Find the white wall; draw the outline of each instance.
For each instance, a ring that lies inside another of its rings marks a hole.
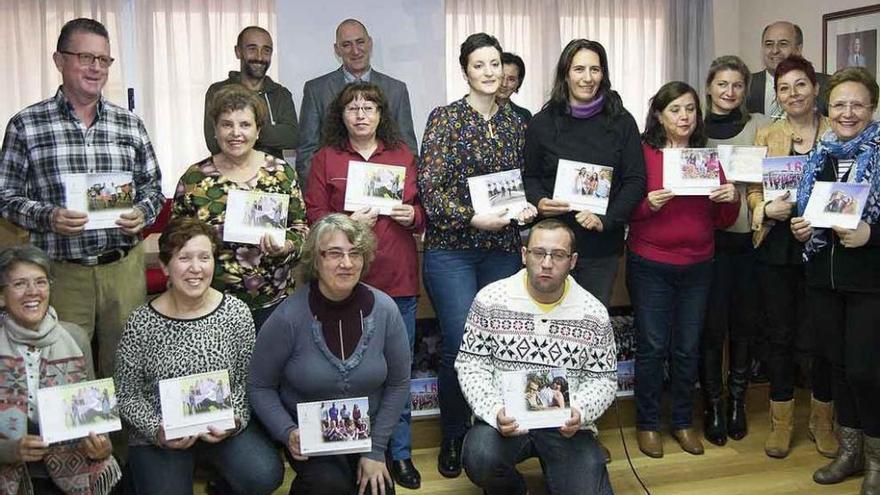
[[[444,32],[445,26],[443,0],[296,0],[292,1],[278,0],[276,6],[278,32],[274,60],[278,65],[279,79],[293,94],[298,111],[301,106],[303,84],[308,80],[336,69],[341,63],[332,50],[337,25],[346,18],[356,18],[365,24],[373,40],[372,66],[382,72],[405,82],[408,86],[416,135],[420,143],[428,113],[435,107],[445,104]]]

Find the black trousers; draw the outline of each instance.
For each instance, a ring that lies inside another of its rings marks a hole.
[[[838,423],[847,427],[863,429],[866,435],[880,438],[880,367],[877,363],[877,352],[880,348],[880,293],[862,293],[810,287],[807,292],[811,315],[821,337],[819,344],[832,364],[833,392]]]
[[[759,263],[758,268],[764,310],[766,317],[764,329],[768,348],[767,369],[770,382],[770,399],[776,401],[787,401],[793,398],[795,383],[796,363],[810,367],[813,395],[819,400],[826,402],[832,400],[831,369],[830,364],[824,354],[818,352],[817,332],[811,322],[810,314],[808,310],[804,269],[803,265],[774,265]]]

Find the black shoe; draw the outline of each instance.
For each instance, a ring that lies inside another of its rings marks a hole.
[[[413,464],[411,459],[406,459],[402,460],[398,460],[390,461],[390,474],[397,484],[405,488],[415,490],[420,488],[421,477],[419,472]]]
[[[768,383],[769,379],[766,368],[766,362],[759,359],[752,359],[749,368],[749,381],[753,383]]]
[[[743,399],[731,399],[728,409],[727,426],[729,437],[734,440],[740,440],[746,436],[748,430],[745,407],[745,403]]]
[[[461,473],[461,455],[463,439],[459,437],[460,438],[444,439],[438,456],[438,470],[441,475],[448,478],[457,478]]]
[[[724,414],[723,407],[723,401],[720,399],[707,399],[705,404],[704,421],[704,435],[707,441],[718,446],[722,446],[726,444],[727,440],[727,425]]]

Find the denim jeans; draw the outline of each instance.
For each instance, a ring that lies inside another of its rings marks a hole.
[[[580,431],[570,438],[565,438],[555,429],[537,429],[516,437],[503,437],[492,427],[480,420],[467,433],[463,449],[462,465],[469,479],[489,495],[520,495],[526,493],[526,484],[522,476],[516,469],[516,464],[530,457],[538,457],[543,471],[548,493],[555,495],[574,495],[613,494],[603,455],[592,433],[588,431]]]
[[[664,376],[664,363],[669,359],[670,377],[670,390],[672,397],[672,423],[674,430],[692,426],[693,398],[698,369],[700,336],[712,274],[712,262],[708,261],[684,266],[661,263],[648,260],[630,251],[627,257],[627,284],[634,312],[637,337],[635,368],[635,394],[637,414],[637,429],[659,431],[659,406]]]
[[[131,446],[129,452],[129,464],[138,495],[172,495],[193,494],[193,470],[197,461],[211,466],[235,494],[270,494],[281,485],[283,478],[283,466],[278,451],[254,418],[243,431],[216,444],[199,441],[191,448],[184,450],[164,449],[154,445],[142,446]]]
[[[462,437],[466,432],[471,412],[462,394],[454,365],[462,340],[466,316],[478,291],[490,283],[511,276],[522,267],[520,253],[471,249],[467,250],[427,250],[424,254],[424,265],[423,274],[425,286],[439,321],[442,338],[441,360],[438,380],[442,430],[445,439]]]
[[[390,442],[390,453],[393,460],[403,460],[411,458],[411,400],[408,400],[398,422],[392,431]],[[404,322],[410,347],[411,355],[414,347],[416,318],[417,300],[417,296],[409,296],[407,297],[395,297],[393,298],[398,307]]]
[[[305,461],[294,460],[286,448],[284,452],[285,456],[296,475],[291,484],[289,495],[357,495],[359,490],[357,475],[361,458],[361,454],[346,454],[319,456],[311,456]],[[385,495],[395,495],[394,483],[386,483]],[[370,494],[371,490],[368,485],[364,493]]]

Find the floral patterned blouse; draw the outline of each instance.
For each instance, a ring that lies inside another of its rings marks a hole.
[[[428,217],[424,248],[441,250],[480,249],[514,252],[520,249],[519,231],[513,224],[498,232],[481,231],[469,225],[474,213],[467,178],[517,168],[522,170],[525,126],[520,117],[506,104],[490,119],[486,120],[462,98],[446,106],[436,108],[430,113],[422,144],[418,180],[422,202]]]
[[[218,236],[222,239],[226,212],[227,192],[232,189],[242,189],[273,193],[289,194],[289,200],[286,239],[293,242],[294,249],[285,256],[271,256],[264,254],[258,245],[229,242],[223,242],[219,249],[212,286],[218,290],[231,294],[244,301],[252,310],[272,306],[294,290],[293,264],[300,256],[301,249],[307,230],[304,204],[294,168],[282,160],[267,154],[265,163],[258,173],[255,186],[232,182],[221,174],[210,157],[189,167],[178,183],[173,202],[172,216],[195,216],[216,228]]]

